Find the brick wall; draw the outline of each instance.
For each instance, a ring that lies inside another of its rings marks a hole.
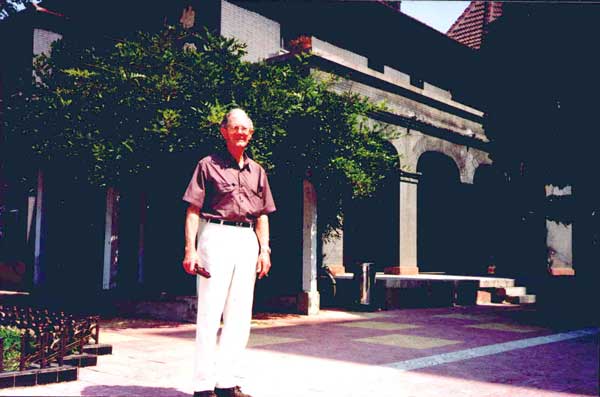
[[[245,9],[223,0],[221,3],[221,34],[226,37],[235,38],[247,44],[247,53],[245,60],[253,62],[270,57],[277,54],[281,48],[280,43],[281,39],[280,24],[261,15]]]

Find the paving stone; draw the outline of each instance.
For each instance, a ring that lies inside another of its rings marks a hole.
[[[537,327],[522,326],[500,323],[483,323],[485,324],[466,325],[465,327],[475,328],[482,329],[490,330],[511,332],[524,333],[539,331],[541,329]]]
[[[303,341],[305,339],[297,338],[281,337],[265,335],[257,334],[251,336],[248,345],[250,347],[254,347],[271,345],[285,343],[290,343]]]
[[[438,338],[432,338],[413,335],[399,334],[390,334],[367,338],[357,339],[357,341],[369,343],[381,344],[398,347],[423,350],[421,349],[431,349],[444,346],[463,343],[463,341],[450,340]]]
[[[358,328],[362,328],[380,330],[399,330],[419,328],[422,326],[417,325],[388,322],[366,321],[360,321],[358,322],[351,322],[339,324],[338,325],[347,327]]]
[[[312,318],[294,315],[263,315],[254,321],[249,349],[239,360],[242,375],[238,380],[246,392],[258,397],[304,396],[365,397],[436,397],[443,395],[455,397],[516,396],[557,397],[591,396],[598,394],[598,329],[580,337],[478,357],[462,356],[456,361],[440,364],[431,359],[428,366],[416,370],[400,371],[385,364],[471,351],[477,348],[576,331],[579,327],[555,332],[553,321],[540,316],[535,308],[476,307],[420,309],[385,311],[385,315],[368,319],[357,313],[325,311]],[[100,339],[113,345],[113,353],[98,360],[98,365],[79,369],[73,368],[69,374],[76,381],[0,390],[0,395],[37,396],[59,395],[63,396],[100,395],[109,397],[155,395],[182,397],[191,395],[193,390],[191,381],[194,351],[194,324],[157,324],[149,320],[136,319],[129,328],[125,320],[120,320],[114,328],[103,327]],[[394,336],[402,343],[413,340],[412,348],[357,340]],[[360,325],[373,322],[393,325],[410,324],[419,328],[395,329],[379,329]],[[503,324],[504,329],[474,328],[469,325]],[[59,373],[59,378],[66,379],[68,373]],[[570,324],[561,324],[563,330]],[[439,345],[444,341],[453,343]]]

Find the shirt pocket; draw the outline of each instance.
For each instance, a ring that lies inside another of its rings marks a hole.
[[[221,182],[215,183],[215,187],[214,198],[212,204],[213,210],[226,210],[230,208],[233,204],[235,194],[236,186],[229,183]]]
[[[220,194],[229,194],[235,190],[236,186],[235,184],[224,182],[220,183],[217,183],[217,193]]]

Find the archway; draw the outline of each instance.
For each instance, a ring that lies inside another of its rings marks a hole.
[[[420,272],[439,272],[459,274],[467,273],[469,267],[467,251],[468,247],[464,239],[467,228],[464,214],[465,210],[463,200],[464,193],[458,168],[451,158],[439,152],[428,151],[422,154],[418,159],[417,172],[421,174],[418,185],[417,200],[418,223],[417,228],[417,252],[418,264]]]
[[[400,184],[399,173],[394,170],[388,174],[380,184],[375,192],[370,197],[347,200],[344,204],[344,262],[346,266],[364,262],[374,262],[376,271],[383,271],[385,267],[398,266],[399,262],[399,188]],[[389,153],[398,153],[391,143],[385,146]]]

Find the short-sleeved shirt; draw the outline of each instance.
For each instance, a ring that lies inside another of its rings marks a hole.
[[[260,215],[273,213],[276,209],[266,173],[260,165],[244,154],[244,165],[240,168],[229,152],[224,151],[207,156],[200,160],[197,165],[182,199],[200,208],[200,214],[202,218],[247,222],[254,222]]]

